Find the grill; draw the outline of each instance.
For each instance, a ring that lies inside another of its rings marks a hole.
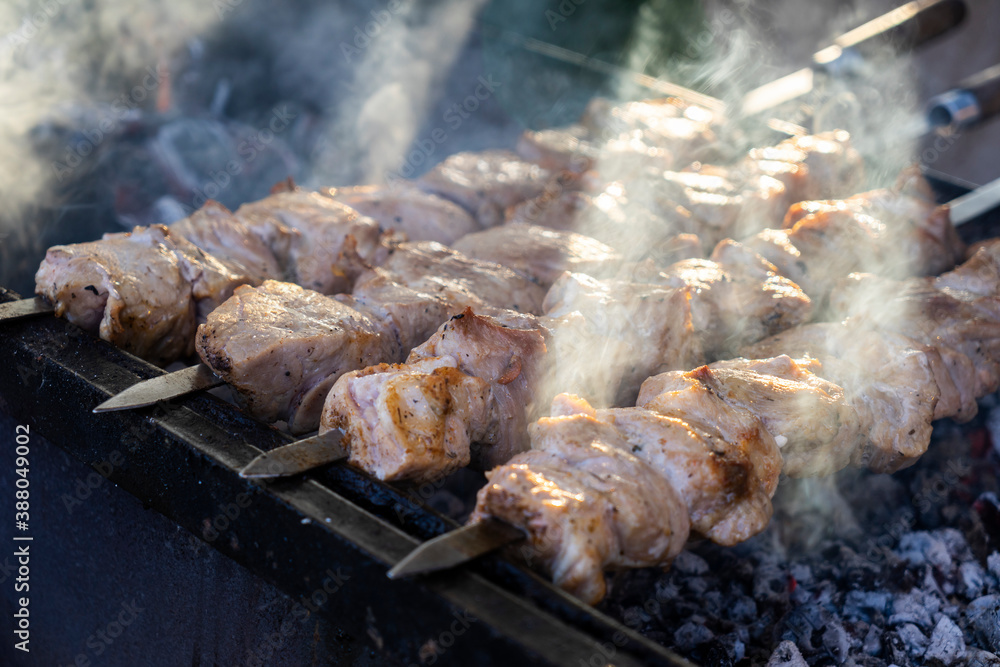
[[[32,650],[28,664],[98,664],[104,651],[117,642],[133,648],[109,653],[103,661],[143,655],[142,664],[172,664],[177,655],[190,655],[192,664],[266,664],[645,665],[692,664],[636,630],[643,623],[623,623],[621,597],[593,609],[528,570],[495,553],[451,571],[409,580],[389,581],[385,572],[423,541],[458,527],[457,523],[421,500],[421,489],[384,484],[346,465],[331,465],[294,479],[260,482],[240,478],[237,472],[260,453],[290,442],[289,437],[252,419],[231,404],[206,392],[142,410],[93,414],[91,408],[129,386],[164,372],[53,317],[0,324],[0,442],[12,453],[16,425],[30,425],[30,441],[33,571]],[[142,626],[124,631],[128,603],[138,587],[157,590],[137,603],[150,609],[148,599],[199,612],[197,618],[178,618],[174,608],[138,612]],[[994,208],[961,226],[960,233],[968,243],[1000,235],[1000,210]],[[972,186],[929,169],[924,171],[942,203],[967,192]],[[13,453],[0,469],[0,488],[14,490]],[[0,587],[14,609],[17,597],[0,556]],[[198,556],[167,572],[162,569],[180,547]],[[0,664],[22,664],[25,658],[6,642],[0,650]],[[453,482],[471,492],[480,480],[471,472]],[[961,431],[968,440],[984,428],[982,417]],[[950,99],[941,112],[956,118],[963,113]],[[0,286],[0,302],[16,300],[20,295]],[[0,540],[13,545],[14,529],[5,525]],[[133,581],[134,586],[108,586],[108,578]],[[717,663],[711,651],[701,653],[705,665]],[[170,621],[162,636],[154,624]],[[71,598],[80,609],[62,609]],[[104,567],[90,576],[87,567]]]
[[[436,647],[448,664],[509,665],[527,661],[549,664],[681,665],[690,664],[596,609],[582,604],[536,575],[495,555],[462,568],[417,580],[389,581],[384,572],[422,541],[458,525],[416,500],[413,492],[383,484],[345,465],[327,467],[300,479],[262,483],[241,479],[236,471],[261,452],[289,442],[286,436],[253,420],[229,403],[210,395],[194,396],[142,410],[93,415],[90,408],[138,381],[161,374],[161,370],[88,335],[53,317],[2,324],[0,377],[2,414],[11,422],[30,425],[36,449],[55,446],[101,473],[148,508],[160,513],[290,597],[305,600],[322,599],[324,580],[333,591],[315,613],[329,622],[330,633],[313,637],[313,646],[374,647],[380,657],[418,665],[431,639],[452,645]],[[63,512],[67,495],[36,475],[32,481],[43,513]],[[1000,210],[992,210],[960,228],[968,242],[996,234],[1000,226]],[[929,175],[942,201],[963,193],[962,185]],[[68,558],[76,548],[115,548],[115,543],[47,546]],[[4,302],[19,296],[4,288]]]

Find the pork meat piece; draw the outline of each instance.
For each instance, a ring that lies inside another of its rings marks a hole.
[[[875,331],[860,325],[836,323],[816,323],[793,328],[741,350],[741,356],[753,359],[765,359],[785,354],[795,359],[812,358],[821,362],[817,374],[843,388],[846,399],[858,414],[860,429],[867,439],[853,454],[850,464],[880,472],[892,472],[912,464],[923,454],[929,444],[934,416],[940,393],[933,366],[923,346],[919,342],[888,331]]]
[[[397,282],[393,275],[377,267],[364,273],[358,278],[352,294],[335,295],[337,300],[382,322],[395,337],[398,345],[404,354],[430,337],[445,320],[463,309],[464,305],[437,293],[433,294],[417,290]]]
[[[605,98],[594,98],[588,105],[580,121],[593,137],[608,141],[627,134],[638,133],[646,144],[669,149],[676,154],[676,163],[683,164],[699,159],[708,161],[713,156],[712,147],[717,141],[711,126],[715,120],[712,113],[703,107],[687,104],[675,98],[667,98],[619,103]]]
[[[566,332],[570,337],[589,341],[605,339],[611,344],[605,347],[585,344],[578,359],[572,360],[565,351],[561,364],[575,364],[603,379],[600,395],[586,397],[597,406],[631,404],[642,381],[651,375],[668,370],[687,369],[705,362],[700,334],[692,310],[693,288],[677,288],[615,280],[602,281],[583,274],[567,273],[553,285],[546,297],[544,307],[548,318],[559,319],[579,312],[581,321]],[[553,345],[558,348],[563,344],[560,340],[563,334],[555,332]]]
[[[467,465],[470,460],[470,444],[494,426],[489,413],[489,385],[486,381],[460,372],[456,358],[447,356],[430,358],[406,364],[381,364],[348,373],[339,378],[327,396],[320,431],[343,428],[350,453],[349,462],[384,480],[433,481]]]
[[[850,134],[842,129],[817,134],[792,137],[774,147],[751,150],[749,159],[781,162],[804,165],[807,170],[807,177],[798,184],[802,189],[795,193],[795,200],[845,197],[857,192],[864,181],[864,162],[860,155],[851,145]]]
[[[400,360],[403,354],[395,336],[384,324],[334,299],[289,283],[265,281],[260,287],[241,287],[198,328],[196,349],[203,362],[235,389],[251,414],[265,421],[285,420],[293,433],[305,433],[318,427],[324,399],[338,377],[347,372],[385,361]]]
[[[572,232],[559,231],[540,226],[513,223],[502,225],[464,237],[454,244],[455,249],[471,257],[500,264],[530,278],[547,289],[565,271],[589,273],[607,273],[614,270],[621,261],[621,255],[612,248],[592,238]]]
[[[374,259],[379,248],[380,234],[378,223],[347,206],[315,192],[294,190],[278,192],[258,201],[242,205],[235,213],[258,235],[275,239],[276,244],[288,242],[285,272],[294,283],[324,294],[348,292],[356,276]]]
[[[508,210],[506,220],[508,224],[532,225],[567,232],[574,232],[596,240],[614,249],[627,261],[640,261],[649,260],[661,266],[682,258],[704,255],[700,240],[694,234],[683,234],[684,238],[691,239],[699,248],[696,255],[686,254],[682,257],[677,257],[675,238],[668,231],[675,228],[685,230],[695,227],[686,217],[691,215],[679,206],[675,217],[682,220],[676,225],[640,205],[631,205],[621,183],[614,182],[607,185],[602,191],[591,194],[578,191],[557,189],[526,201]],[[595,270],[608,272],[598,266]]]
[[[819,361],[798,362],[785,355],[770,359],[751,360],[740,358],[712,363],[696,377],[713,394],[731,405],[742,408],[757,416],[778,444],[784,463],[783,473],[793,477],[829,475],[846,466],[863,439],[857,414],[846,400],[841,387],[814,374],[819,367]],[[644,383],[637,405],[644,405],[663,391],[664,386],[676,381],[673,373],[651,378]]]
[[[181,260],[167,242],[165,233],[137,228],[134,233],[117,235],[100,241],[50,247],[36,275],[36,293],[55,305],[55,314],[131,353],[158,364],[164,364],[192,353],[196,318],[196,308],[190,284],[184,273]]]
[[[435,241],[449,246],[460,238],[480,229],[474,218],[463,208],[451,201],[423,191],[411,184],[399,182],[388,186],[360,186],[332,189],[327,193],[336,200],[373,219],[385,230],[400,232],[408,239],[414,241]]]
[[[250,228],[221,204],[210,200],[200,209],[187,217],[170,225],[171,233],[180,235],[201,249],[240,271],[255,285],[269,279],[281,280],[283,272],[276,256],[264,239],[254,234]]]
[[[683,500],[689,513],[692,529],[720,544],[731,545],[747,539],[766,527],[772,513],[771,500],[777,484],[782,462],[777,447],[766,435],[754,441],[731,444],[711,424],[669,416],[639,407],[595,410],[580,398],[563,394],[556,397],[552,407],[553,415],[587,414],[614,427],[621,436],[630,452],[646,462],[667,479]]]
[[[50,248],[36,275],[36,293],[52,302],[57,314],[119,347],[150,361],[163,365],[193,353],[194,331],[197,321],[230,296],[237,286],[255,281],[241,271],[243,267],[215,258],[161,224],[148,227],[135,227],[132,232],[109,234],[99,241]]]
[[[413,289],[445,298],[455,305],[455,312],[459,312],[467,306],[488,306],[536,314],[541,313],[541,305],[545,293],[543,288],[511,269],[493,262],[480,260],[433,242],[413,242],[397,244],[379,267],[397,282]]]
[[[689,259],[678,262],[665,269],[653,281],[673,288],[689,288],[691,292],[691,311],[696,328],[703,337],[704,352],[711,358],[724,358],[741,346],[810,320],[812,313],[812,302],[799,286],[777,273],[777,269],[763,261],[753,253],[742,253],[734,242],[714,254],[721,259],[738,256],[739,261],[723,263],[710,260]],[[756,262],[748,261],[747,254],[756,257]]]
[[[1000,240],[990,240],[974,247],[968,259],[955,269],[941,275],[934,280],[936,289],[967,292],[973,295],[984,297],[996,296],[1000,289]]]
[[[553,173],[537,164],[523,160],[516,154],[501,149],[453,154],[417,180],[417,186],[428,192],[441,196],[457,203],[473,214],[482,227],[490,227],[502,222],[505,210],[511,206],[541,194],[547,182],[552,179]]]
[[[661,374],[650,378],[641,389],[637,405],[662,415],[678,419],[709,434],[718,434],[711,449],[721,470],[717,474],[733,476],[726,483],[735,494],[726,501],[722,499],[725,518],[713,524],[706,534],[714,541],[724,544],[734,544],[760,531],[769,521],[772,510],[770,500],[776,488],[782,465],[781,455],[776,441],[757,416],[740,406],[726,401],[714,393],[705,380],[712,372],[703,366],[692,371]],[[645,445],[653,444],[652,438]]]
[[[326,401],[321,429],[343,428],[350,437],[352,461],[382,479],[434,480],[470,462],[483,471],[508,460],[516,453],[528,449],[527,425],[545,349],[545,333],[534,318],[507,311],[484,317],[468,309],[445,322],[431,338],[410,352],[405,364],[381,365],[342,377]],[[400,413],[393,411],[400,382],[406,382],[406,404]],[[419,415],[419,439],[414,443],[410,421]],[[459,390],[474,398],[470,405],[461,404]],[[448,390],[457,402],[442,404]]]
[[[561,172],[584,173],[592,167],[600,154],[599,148],[589,141],[587,129],[578,125],[564,128],[535,131],[526,130],[517,141],[516,152],[525,160],[536,163],[544,168],[553,172]]]
[[[487,485],[479,491],[475,510],[469,521],[474,523],[492,516],[524,530],[529,537],[520,550],[529,562],[543,570],[559,586],[588,603],[597,603],[606,593],[604,569],[667,565],[682,549],[689,533],[690,524],[685,504],[666,479],[646,463],[629,452],[629,446],[612,426],[586,414],[543,418],[531,427],[532,450],[518,455],[509,462],[489,472]]]
[[[449,356],[457,360],[459,370],[489,383],[491,420],[495,427],[475,440],[477,446],[473,454],[473,465],[482,470],[487,470],[508,460],[515,454],[528,448],[527,425],[535,416],[532,408],[545,368],[547,330],[542,327],[537,319],[509,312],[498,312],[490,316],[477,314],[470,308],[445,323],[433,336],[410,352],[406,363],[415,363],[429,358]]]
[[[939,291],[933,278],[917,278],[901,281],[877,277],[870,274],[852,274],[838,285],[831,298],[831,314],[837,318],[859,318],[868,325],[905,335],[935,349],[946,362],[952,382],[937,382],[943,391],[936,418],[952,417],[965,422],[977,413],[976,398],[996,391],[1000,383],[1000,300],[995,296],[980,297],[969,292],[949,289]],[[955,390],[959,396],[957,410],[948,397]]]
[[[891,252],[882,254],[881,264],[871,266],[869,270],[877,270],[880,274],[900,277],[911,275],[935,275],[952,268],[964,255],[965,247],[951,223],[947,209],[935,207],[926,201],[888,190],[882,190],[856,195],[845,200],[803,201],[790,207],[785,217],[784,227],[792,230],[791,238],[796,238],[795,228],[803,221],[841,215],[853,216],[864,225],[875,229],[879,245]]]

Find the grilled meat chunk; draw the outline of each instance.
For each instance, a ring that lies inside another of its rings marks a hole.
[[[283,275],[281,267],[275,254],[262,238],[257,236],[244,223],[221,204],[210,200],[200,209],[188,217],[178,221],[170,226],[171,233],[182,236],[196,246],[245,275],[255,285],[269,279],[281,279]]]
[[[613,426],[585,413],[541,419],[531,427],[532,450],[515,456],[511,461],[491,471],[486,486],[479,492],[471,523],[493,516],[522,529],[528,534],[527,552],[532,562],[550,575],[555,583],[588,603],[596,603],[605,595],[604,569],[666,565],[680,552],[689,534],[689,517],[684,503],[666,479],[646,463],[629,452],[629,446]]]
[[[845,197],[857,191],[863,182],[864,164],[860,155],[851,145],[849,133],[841,129],[817,134],[792,137],[775,146],[750,150],[748,171],[771,170],[776,177],[783,173],[793,178],[785,182],[790,188],[794,201],[823,198]],[[800,170],[784,171],[780,169],[781,163],[788,165],[801,165],[805,167],[805,173]]]
[[[748,538],[765,527],[771,516],[770,499],[775,491],[782,464],[780,452],[776,442],[757,416],[740,406],[726,401],[712,390],[709,383],[712,372],[703,366],[687,373],[667,373],[652,377],[643,385],[637,405],[662,415],[679,419],[708,433],[718,433],[721,437],[715,441],[710,453],[721,467],[716,473],[728,485],[732,495],[718,501],[722,504],[706,535],[718,543],[733,544]],[[726,482],[725,475],[734,477]]]
[[[564,128],[535,131],[526,130],[517,141],[516,152],[525,160],[538,164],[544,168],[554,172],[584,173],[593,166],[600,152],[597,146],[588,140],[588,131],[583,127],[578,125]]]
[[[434,241],[448,246],[465,235],[479,230],[479,226],[474,219],[465,209],[451,201],[423,191],[413,185],[400,182],[387,186],[360,186],[330,189],[327,193],[336,200],[373,219],[385,230],[400,232],[412,241]]]
[[[164,364],[193,353],[193,336],[198,314],[203,315],[227,298],[237,286],[254,281],[240,266],[220,261],[161,224],[146,228],[136,227],[132,232],[107,235],[100,241],[50,248],[36,275],[36,293],[53,302],[57,314],[123,349],[155,363]]]
[[[534,163],[525,161],[513,153],[501,149],[477,152],[459,153],[447,158],[421,177],[416,184],[426,191],[443,197],[457,203],[473,214],[482,227],[494,226],[503,220],[504,212],[508,207],[541,194],[546,184],[553,176],[552,172]]]
[[[923,346],[917,341],[887,331],[874,331],[857,324],[819,323],[796,327],[743,349],[742,357],[762,359],[785,354],[796,359],[809,357],[822,364],[817,374],[843,388],[845,397],[858,416],[861,431],[866,437],[865,442],[853,452],[851,464],[878,472],[892,472],[912,464],[925,451],[930,441],[931,427],[940,393],[933,367]]]
[[[471,462],[481,469],[488,469],[527,449],[527,424],[545,348],[545,334],[534,318],[499,310],[493,317],[478,315],[469,309],[446,322],[428,341],[412,350],[405,364],[383,365],[348,374],[340,379],[327,399],[320,429],[343,428],[350,438],[351,460],[381,479],[435,479]],[[444,394],[455,397],[462,390],[473,398],[471,405],[445,402]],[[406,384],[406,402],[399,412],[394,407],[400,382]],[[419,445],[415,445],[410,422],[419,416]]]
[[[712,358],[723,358],[741,346],[808,321],[812,314],[812,302],[799,286],[777,273],[777,269],[735,242],[716,248],[713,258],[721,261],[690,259],[675,263],[656,276],[652,281],[671,287],[690,289],[693,325],[702,335],[705,354]]]
[[[380,232],[378,224],[345,205],[315,192],[294,190],[275,193],[261,200],[243,205],[234,213],[260,238],[271,240],[276,256],[285,262],[284,272],[295,283],[324,294],[331,294],[349,291],[355,277],[364,269],[366,264],[374,261],[379,248]]]
[[[476,439],[477,447],[473,454],[473,464],[483,471],[508,460],[516,453],[527,449],[527,426],[532,417],[531,410],[544,366],[547,332],[536,319],[507,312],[495,312],[493,316],[477,315],[470,308],[445,323],[431,338],[411,351],[406,363],[444,356],[456,358],[460,371],[486,381],[490,388],[490,411],[493,428]]]
[[[704,108],[687,104],[676,98],[666,98],[620,103],[604,98],[595,98],[588,105],[579,123],[596,139],[605,141],[627,136],[638,138],[648,146],[666,148],[675,154],[677,163],[682,164],[698,159],[710,159],[713,154],[711,149],[716,140],[712,127],[714,120],[712,113]]]
[[[781,468],[781,458],[777,446],[768,433],[755,424],[753,436],[740,432],[741,440],[731,441],[717,427],[694,416],[677,417],[641,407],[595,410],[580,398],[561,394],[553,400],[552,416],[587,414],[615,428],[631,453],[650,464],[656,471],[667,479],[683,500],[690,516],[691,528],[717,543],[729,545],[748,539],[766,526],[772,514],[771,498],[776,489]]]
[[[916,278],[898,281],[866,274],[853,274],[839,284],[831,298],[831,310],[834,317],[856,319],[876,329],[891,331],[907,336],[926,346],[929,354],[936,353],[942,360],[945,373],[936,373],[941,395],[934,418],[952,417],[965,422],[977,413],[976,397],[995,392],[1000,384],[1000,300],[996,296],[1000,281],[990,290],[982,277],[995,273],[1000,265],[1000,243],[995,242],[980,250],[970,263],[979,268],[973,287],[986,291],[984,295],[960,288],[969,271],[966,265],[936,278]]]
[[[584,341],[607,340],[607,346],[584,345],[577,359],[572,359],[566,350],[561,353],[560,363],[582,365],[594,378],[601,394],[586,397],[599,406],[631,404],[642,381],[651,375],[668,370],[690,368],[704,362],[704,351],[693,321],[692,300],[693,288],[674,288],[616,280],[601,281],[582,274],[567,273],[557,280],[547,295],[544,305],[547,317],[559,320],[578,312],[583,318],[565,334],[556,333],[554,344],[558,349],[562,335],[581,336]]]
[[[511,269],[489,261],[483,261],[433,242],[398,243],[379,267],[400,284],[429,294],[438,295],[456,305],[455,311],[459,311],[468,306],[488,306],[535,314],[540,313],[545,290]]]
[[[695,380],[703,386],[707,394],[699,394],[707,401],[710,396],[757,416],[778,444],[784,463],[783,473],[796,477],[831,474],[847,465],[852,455],[863,440],[856,411],[846,402],[842,387],[815,375],[820,363],[813,360],[798,362],[783,354],[771,359],[750,360],[741,358],[717,362],[688,374],[673,372],[650,378],[643,385],[636,405],[647,407],[667,390]]]
[[[340,377],[327,397],[320,432],[342,427],[350,452],[349,462],[384,480],[431,481],[469,464],[471,442],[479,439],[492,425],[489,412],[489,383],[461,372],[454,357],[444,356],[403,364],[378,364]]]
[[[500,264],[530,278],[547,289],[565,271],[588,273],[610,271],[621,260],[621,256],[612,248],[594,239],[573,232],[559,231],[535,225],[513,223],[499,226],[464,237],[454,244],[455,249],[471,257]]]
[[[399,360],[404,353],[396,337],[385,324],[334,299],[288,283],[266,281],[259,287],[242,287],[223,305],[211,313],[197,333],[197,351],[202,360],[236,390],[251,414],[266,421],[285,420],[293,432],[300,433],[316,429],[324,399],[337,378],[343,373],[386,360]]]

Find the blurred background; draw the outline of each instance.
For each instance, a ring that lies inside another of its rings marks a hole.
[[[647,74],[732,101],[756,85],[807,65],[812,54],[835,36],[902,3],[889,0],[841,0],[821,3],[802,0],[635,0],[485,1],[435,0],[387,1],[161,0],[139,3],[110,0],[13,0],[0,6],[0,283],[26,294],[33,291],[33,275],[48,245],[91,240],[138,224],[171,223],[213,198],[230,207],[264,196],[273,184],[290,176],[307,187],[379,182],[393,176],[415,177],[452,152],[513,146],[520,131],[572,123],[593,95],[638,99],[657,95],[637,83],[632,73]],[[931,97],[1000,60],[1000,2],[968,0],[969,14],[962,26],[910,56],[885,55],[871,62],[850,111],[872,135],[898,124]],[[915,139],[892,142],[893,163],[914,160],[974,185],[1000,176],[1000,123],[988,122],[935,144]],[[824,110],[824,124],[840,124],[841,107],[817,108],[814,99],[782,111],[794,117]],[[538,52],[542,43],[613,66],[594,69]],[[427,141],[436,128],[446,133],[442,142]]]

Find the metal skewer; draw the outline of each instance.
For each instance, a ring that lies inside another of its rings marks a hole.
[[[343,432],[337,429],[285,445],[259,455],[241,470],[239,474],[244,478],[276,478],[290,476],[305,472],[314,468],[348,458],[348,452],[343,443]]]
[[[1000,178],[991,182],[954,199],[945,205],[949,210],[951,222],[955,226],[960,226],[976,218],[986,212],[1000,206]]]
[[[203,364],[197,365],[139,382],[114,396],[94,408],[92,412],[97,413],[151,406],[158,402],[223,385],[224,381]]]
[[[54,307],[43,299],[36,297],[9,302],[0,303],[0,322],[12,321],[54,313]]]
[[[394,579],[451,568],[512,543],[525,539],[525,533],[511,525],[495,519],[488,519],[477,523],[470,524],[449,532],[423,543],[389,570],[388,577]]]
[[[908,48],[915,48],[945,33],[960,24],[966,16],[966,4],[960,0],[914,0],[866,23],[836,39],[833,44],[814,54],[812,65],[751,90],[742,98],[741,115],[750,116],[763,112],[807,94],[814,89],[816,72],[837,73],[854,70],[862,59],[858,52],[870,44],[895,41]]]

